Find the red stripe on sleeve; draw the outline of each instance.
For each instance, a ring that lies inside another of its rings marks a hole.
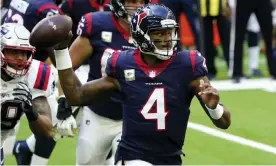
[[[85,17],[87,24],[87,32],[90,36],[92,32],[92,13],[88,13],[90,14],[86,14]]]
[[[119,51],[115,51],[112,56],[112,63],[113,73],[115,76],[116,70],[116,66],[117,60],[119,56],[120,51],[119,53]]]
[[[68,0],[69,9],[72,9],[73,7],[73,0]]]
[[[60,9],[60,7],[59,9],[56,5],[50,4],[46,4],[44,5],[43,5],[39,8],[38,9],[36,15],[39,16],[41,12],[42,12],[47,9],[51,9],[58,10],[60,14],[64,14],[63,13]]]
[[[193,73],[195,71],[196,63],[196,56],[197,52],[195,50],[191,50],[193,51],[190,51],[190,58],[192,66]]]
[[[43,70],[43,66],[44,66],[43,62],[40,62],[37,75],[35,83],[34,88],[38,89],[39,88],[42,75]]]

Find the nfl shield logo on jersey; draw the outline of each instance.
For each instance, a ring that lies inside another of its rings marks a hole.
[[[126,82],[127,81],[134,81],[135,79],[135,70],[133,69],[126,69],[128,70],[124,70],[124,74]]]
[[[155,78],[156,76],[156,72],[154,71],[150,71],[149,74],[150,79],[151,78]]]

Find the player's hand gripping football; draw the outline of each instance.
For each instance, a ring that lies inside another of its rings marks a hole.
[[[55,45],[54,46],[53,48],[56,50],[61,50],[67,48],[71,40],[73,35],[72,36],[72,32],[71,30],[68,34],[67,38]]]
[[[206,83],[202,80],[200,80],[200,89],[201,91],[197,94],[199,95],[206,106],[211,109],[215,109],[219,103],[219,94],[217,90],[208,83]]]

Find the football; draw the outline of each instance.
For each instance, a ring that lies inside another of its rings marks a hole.
[[[47,17],[38,22],[31,32],[29,40],[31,45],[35,47],[51,47],[68,38],[68,35],[71,30],[72,26],[72,21],[70,17],[65,15],[55,15],[53,16]]]

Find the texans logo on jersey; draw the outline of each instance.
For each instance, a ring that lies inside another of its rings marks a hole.
[[[137,12],[133,17],[131,27],[132,27],[132,31],[135,31],[133,32],[137,31],[137,27],[140,26],[141,23],[144,18],[149,15],[149,9],[145,8],[147,9],[145,9],[141,11],[140,12],[140,13]]]

